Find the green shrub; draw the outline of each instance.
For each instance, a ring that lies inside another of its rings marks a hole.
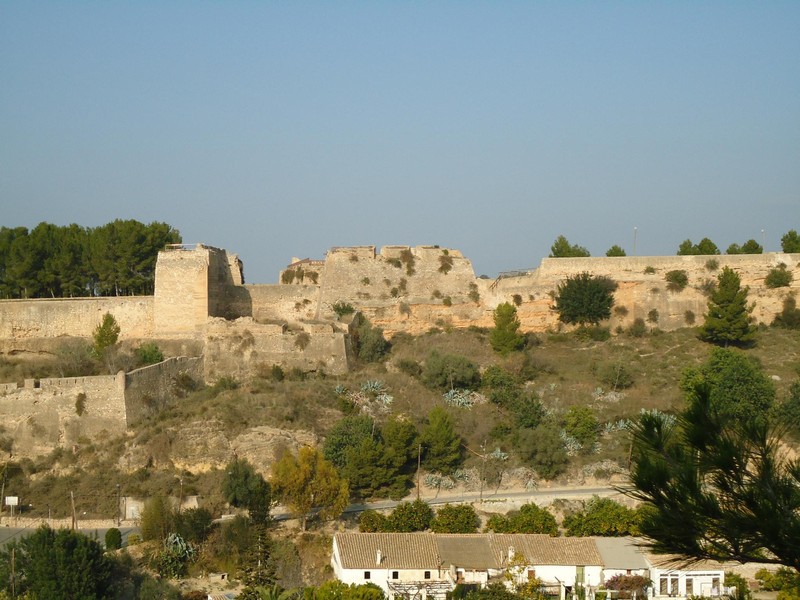
[[[719,261],[716,259],[708,259],[705,263],[705,268],[709,271],[714,271],[718,269],[719,267]]]
[[[138,363],[141,365],[149,365],[156,364],[164,360],[164,356],[156,343],[152,342],[147,342],[137,347],[134,352]]]
[[[339,317],[354,313],[355,309],[351,304],[341,301],[337,301],[331,307],[334,313]]]
[[[444,253],[439,256],[439,261],[440,265],[438,271],[444,274],[446,274],[452,269],[453,265],[453,257],[446,253]]]
[[[626,316],[629,312],[628,308],[623,305],[619,305],[614,307],[613,311],[615,315],[622,317]]]
[[[706,296],[710,296],[716,290],[717,284],[716,280],[710,279],[705,279],[698,285],[698,290]]]
[[[422,366],[416,361],[412,359],[400,359],[397,364],[398,369],[402,372],[412,377],[417,378],[421,376],[422,372]]]
[[[656,269],[652,266],[649,265],[644,268],[644,274],[654,274],[656,271]]]
[[[477,304],[480,299],[480,295],[478,291],[478,286],[474,283],[469,283],[469,289],[468,298]]]
[[[480,374],[477,366],[467,358],[461,355],[441,354],[434,349],[429,355],[425,363],[423,374],[423,381],[429,388],[445,391],[452,389],[476,389],[480,384]]]
[[[295,277],[295,271],[292,269],[286,269],[281,276],[281,284],[290,284],[294,281]]]
[[[298,333],[295,337],[294,345],[302,351],[306,349],[310,343],[311,339],[310,335],[307,332],[303,331]]]
[[[607,365],[601,369],[600,376],[600,380],[609,387],[614,390],[621,389],[626,389],[630,387],[635,383],[632,375],[628,369],[621,363],[615,364]]]
[[[637,338],[642,337],[647,333],[647,328],[644,319],[637,317],[628,329],[628,334],[633,337]]]
[[[688,285],[688,276],[685,270],[670,270],[665,275],[665,279],[668,283],[667,286],[668,290],[676,292],[681,291]]]
[[[584,341],[605,341],[609,340],[611,336],[610,329],[606,327],[594,326],[582,326],[575,330],[574,334],[577,339]]]
[[[445,296],[442,301],[443,305],[448,307],[452,306],[452,300],[450,296]]]
[[[118,528],[112,527],[106,531],[105,538],[105,544],[106,550],[119,550],[122,546],[122,538],[120,530]]]
[[[76,398],[75,407],[76,415],[81,416],[84,414],[85,410],[86,394],[82,392],[79,392]]]
[[[356,331],[356,345],[358,357],[365,362],[378,362],[384,359],[390,351],[391,345],[385,338],[383,334],[383,329],[378,327],[373,327],[369,320],[364,319],[358,327]]]
[[[684,320],[686,324],[690,326],[694,325],[695,321],[696,321],[696,317],[695,313],[691,310],[686,310],[684,314]]]
[[[236,379],[230,376],[223,376],[218,378],[215,382],[211,387],[212,394],[215,396],[224,391],[229,391],[238,389],[239,383]]]
[[[659,312],[658,310],[654,308],[649,311],[647,317],[647,321],[651,323],[658,323],[659,317]]]
[[[409,277],[415,273],[415,257],[410,249],[403,249],[400,254],[400,261],[405,265],[406,269],[406,273]]]
[[[285,377],[284,371],[280,365],[273,364],[270,369],[270,378],[272,381],[279,382],[283,381]]]
[[[617,283],[605,276],[595,276],[587,272],[583,272],[569,277],[559,284],[555,296],[555,309],[558,313],[560,321],[568,324],[587,325],[598,325],[600,321],[610,318],[614,300],[614,291],[618,288]]]
[[[792,283],[793,277],[792,273],[787,268],[785,264],[781,263],[778,267],[771,269],[768,273],[765,279],[765,284],[768,288],[773,289],[781,287],[787,287]]]
[[[370,533],[385,532],[389,531],[389,522],[386,516],[374,510],[370,509],[362,512],[359,516],[358,520],[359,532],[366,533]]]
[[[784,299],[782,312],[777,315],[776,316],[773,322],[773,326],[783,327],[789,329],[800,329],[800,309],[797,308],[797,303],[795,298],[793,295],[789,295]]]

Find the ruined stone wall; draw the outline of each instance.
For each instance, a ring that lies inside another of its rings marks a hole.
[[[26,340],[47,339],[68,336],[90,338],[105,313],[111,313],[115,317],[121,328],[121,339],[150,337],[153,332],[153,322],[152,317],[153,297],[104,297],[100,298],[14,300],[0,300],[0,339],[14,340],[21,343]]]
[[[0,412],[4,429],[13,436],[16,452],[32,455],[46,454],[57,446],[68,447],[124,432],[125,426],[124,373],[113,376],[107,376],[30,380],[26,380],[23,387],[5,386],[0,395]]]
[[[187,393],[186,385],[192,383],[200,387],[204,382],[203,357],[173,357],[156,364],[141,368],[125,374],[125,413],[126,425],[130,426],[143,418],[161,410],[170,402],[178,400]]]
[[[491,280],[475,278],[471,263],[457,251],[428,246],[387,246],[376,252],[374,245],[348,248],[335,248],[328,252],[320,272],[318,286],[300,285],[261,286],[257,296],[251,296],[253,313],[291,322],[293,317],[335,319],[332,307],[337,301],[351,304],[390,335],[400,331],[418,334],[435,327],[493,326],[492,311],[500,302],[515,302],[523,331],[540,332],[560,327],[552,296],[562,281],[583,271],[612,277],[619,285],[615,295],[617,310],[609,323],[612,328],[629,326],[635,319],[658,315],[654,326],[669,330],[701,322],[707,306],[707,289],[726,265],[740,273],[742,284],[750,287],[749,299],[756,305],[753,315],[757,322],[769,324],[780,310],[786,294],[800,286],[800,255],[776,253],[753,255],[573,258],[569,259],[543,259],[539,268]],[[763,285],[767,272],[782,263],[795,274],[792,287],[772,290]],[[670,291],[664,278],[667,271],[685,270],[690,283],[683,291]],[[452,265],[446,274],[443,268],[443,256],[451,257]],[[297,261],[293,266],[313,264],[319,269],[319,261]],[[305,310],[296,304],[300,288]]]
[[[540,267],[525,275],[500,279],[493,284],[489,299],[493,305],[512,300],[515,294],[523,300],[518,311],[523,330],[540,331],[558,327],[558,316],[551,308],[553,302],[551,295],[566,278],[586,271],[596,275],[608,276],[618,283],[619,287],[615,293],[615,306],[627,309],[627,314],[614,313],[610,323],[612,328],[629,326],[636,318],[646,319],[653,309],[658,315],[657,327],[668,330],[690,325],[686,312],[695,315],[695,324],[701,323],[707,308],[708,298],[704,290],[710,283],[714,283],[723,267],[728,266],[738,273],[744,286],[750,286],[749,301],[755,304],[753,315],[757,322],[770,324],[780,310],[787,293],[800,288],[800,254],[769,253],[760,255],[679,256],[651,257],[544,258]],[[791,288],[768,289],[764,284],[764,279],[770,270],[783,263],[795,275]],[[684,270],[690,282],[683,291],[670,291],[665,280],[666,273],[673,270]]]
[[[240,304],[234,305],[236,314],[240,316],[249,316],[259,323],[267,324],[284,321],[289,323],[293,323],[316,318],[320,287],[316,285],[246,285],[243,289],[246,293],[246,301],[250,306]]]
[[[471,262],[458,251],[430,246],[386,246],[377,254],[373,247],[337,248],[328,252],[321,275],[318,314],[320,318],[336,318],[332,306],[338,302],[350,303],[357,308],[375,324],[385,328],[390,335],[396,331],[423,332],[436,325],[466,326],[484,317],[487,309],[480,305],[480,289],[487,284],[475,277]]]
[[[324,370],[327,374],[344,374],[349,368],[347,332],[331,323],[305,323],[291,327],[279,324],[260,324],[249,318],[243,318],[235,321],[212,319],[207,329],[205,348],[205,376],[207,381],[212,382],[222,376],[231,376],[241,381],[249,380],[255,375],[268,373],[272,365],[279,365],[285,370],[296,368],[306,371]]]
[[[158,364],[142,368],[127,374],[120,372],[116,375],[86,377],[27,379],[22,387],[12,383],[0,385],[0,421],[6,432],[14,438],[15,452],[30,455],[45,455],[57,447],[69,447],[124,433],[127,426],[144,416],[162,408],[170,400],[177,399],[180,391],[174,383],[176,378],[186,374],[199,384],[203,382],[203,358],[181,358],[169,358]]]

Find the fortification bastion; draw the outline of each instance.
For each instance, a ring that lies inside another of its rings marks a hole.
[[[516,304],[522,332],[540,332],[561,328],[552,304],[555,290],[566,278],[585,271],[616,280],[615,309],[608,326],[625,328],[638,318],[649,318],[651,327],[669,330],[690,325],[689,315],[701,322],[707,306],[707,291],[723,267],[733,268],[747,287],[755,321],[769,324],[782,309],[784,299],[800,288],[800,254],[771,253],[759,255],[686,256],[543,259],[538,268],[502,274],[494,279],[476,277],[471,262],[457,250],[428,246],[365,246],[332,248],[323,259],[293,259],[274,284],[245,284],[242,263],[237,256],[204,244],[171,246],[158,254],[154,296],[0,301],[0,356],[54,355],[61,341],[80,337],[88,342],[105,313],[112,313],[121,328],[121,342],[131,345],[150,339],[175,357],[141,371],[96,378],[69,378],[0,384],[0,415],[7,431],[35,451],[75,443],[78,439],[119,432],[175,398],[172,382],[181,372],[210,383],[225,375],[244,381],[277,365],[287,369],[343,374],[353,365],[354,314],[340,316],[346,304],[384,330],[389,337],[399,332],[423,333],[435,327],[493,326],[492,312],[502,301]],[[794,276],[790,286],[770,290],[764,283],[769,271],[783,264]],[[681,291],[670,291],[664,276],[672,270],[685,271],[689,284]]]

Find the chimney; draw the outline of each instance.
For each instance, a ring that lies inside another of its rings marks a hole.
[[[376,564],[379,565],[381,564],[382,560],[382,554],[381,550],[377,550],[376,559]]]
[[[509,546],[508,551],[508,561],[511,562],[514,558],[515,553],[515,549],[513,546]]]

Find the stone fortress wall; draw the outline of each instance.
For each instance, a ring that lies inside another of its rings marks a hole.
[[[559,284],[569,277],[585,271],[612,278],[619,286],[615,294],[615,306],[620,307],[609,323],[612,328],[629,326],[636,318],[646,319],[655,309],[659,321],[649,324],[667,331],[687,326],[687,312],[694,315],[697,323],[701,323],[709,301],[703,289],[715,281],[721,269],[727,266],[738,272],[744,285],[750,287],[749,300],[756,305],[753,314],[757,322],[769,324],[781,309],[786,294],[800,288],[800,255],[779,253],[750,255],[566,258],[544,258],[538,268],[505,274],[495,279],[476,278],[470,262],[457,251],[430,246],[415,247],[389,246],[376,253],[375,247],[333,248],[323,261],[295,261],[280,274],[285,283],[285,272],[300,269],[307,275],[298,285],[296,276],[288,286],[250,286],[254,314],[290,319],[299,314],[334,319],[333,306],[337,301],[350,303],[390,335],[401,331],[418,334],[435,327],[493,326],[493,309],[502,302],[516,302],[522,331],[541,332],[559,328],[558,314],[552,309],[553,296]],[[763,284],[768,271],[783,263],[795,275],[790,288],[769,289]],[[665,274],[673,270],[684,270],[690,283],[681,291],[668,291]],[[317,285],[309,285],[308,272],[313,263]],[[412,264],[397,261],[403,252],[414,259]],[[442,256],[451,257],[449,270],[442,270]],[[302,306],[295,299],[301,287]],[[269,296],[258,289],[270,287]]]
[[[619,286],[615,294],[616,306],[625,308],[612,316],[610,327],[625,326],[657,310],[659,329],[669,330],[687,326],[687,310],[701,323],[708,301],[703,289],[726,265],[736,270],[749,289],[756,321],[769,324],[782,307],[783,299],[800,288],[800,254],[789,254],[543,259],[539,267],[490,279],[476,277],[471,262],[458,251],[431,246],[404,246],[332,248],[323,260],[295,259],[280,275],[280,284],[244,284],[241,260],[223,250],[200,244],[166,248],[158,256],[154,296],[49,300],[0,300],[0,356],[52,353],[54,340],[78,337],[88,340],[106,312],[111,313],[121,326],[121,340],[130,345],[142,340],[155,340],[164,347],[203,354],[192,363],[166,363],[123,376],[40,381],[38,385],[0,384],[0,415],[5,428],[21,438],[68,445],[83,437],[119,431],[170,400],[171,381],[180,372],[190,372],[209,383],[226,374],[242,381],[278,365],[285,369],[322,370],[331,375],[346,372],[352,364],[352,317],[338,318],[333,307],[338,303],[348,303],[391,336],[398,332],[423,333],[434,327],[493,326],[492,312],[501,302],[515,302],[523,331],[540,332],[559,328],[552,297],[562,280],[584,271],[613,278]],[[790,288],[768,289],[763,283],[768,271],[782,263],[795,275]],[[668,291],[665,273],[678,269],[686,271],[690,284],[680,292]],[[86,413],[76,415],[77,395],[86,395]]]
[[[134,422],[158,410],[180,393],[175,384],[177,378],[185,375],[196,381],[203,380],[202,358],[174,357],[157,364],[126,373],[121,371],[115,375],[83,377],[28,379],[20,386],[16,383],[0,384],[0,411],[2,426],[0,436],[13,437],[15,449],[34,455],[46,454],[56,447],[71,447],[122,433]]]

